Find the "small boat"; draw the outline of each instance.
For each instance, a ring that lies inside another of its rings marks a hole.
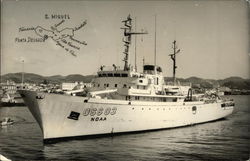
[[[2,126],[12,125],[14,122],[14,120],[13,120],[8,117],[4,118],[0,123],[1,127]]]
[[[14,106],[25,106],[25,103],[24,103],[22,98],[18,98],[18,99],[14,97],[12,97],[7,93],[6,92],[5,97],[1,98],[0,105],[1,106],[9,106],[7,107]]]
[[[0,154],[0,161],[11,161],[11,160]]]

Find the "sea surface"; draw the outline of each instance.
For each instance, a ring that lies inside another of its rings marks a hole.
[[[218,121],[202,124],[181,128],[177,128],[165,130],[135,134],[130,134],[111,137],[107,137],[66,141],[53,144],[43,144],[41,130],[29,111],[27,107],[0,107],[0,118],[9,117],[15,120],[15,124],[5,127],[0,127],[0,154],[12,160],[81,160],[92,161],[99,160],[122,161],[142,161],[147,160],[152,161],[156,160],[185,161],[193,160],[198,161],[202,160],[209,161],[245,161],[249,159],[250,151],[250,96],[229,96],[235,100],[236,105],[233,114],[225,119]]]

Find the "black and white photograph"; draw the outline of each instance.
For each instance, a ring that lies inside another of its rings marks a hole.
[[[1,41],[0,74],[0,161],[33,160],[69,160],[92,161],[250,161],[250,4],[250,0],[93,0],[1,0]]]

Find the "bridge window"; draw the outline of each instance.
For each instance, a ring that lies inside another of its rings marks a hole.
[[[113,74],[112,73],[108,73],[108,77],[113,77]]]
[[[177,102],[177,98],[173,98],[172,102],[173,100],[173,102]]]
[[[123,77],[128,77],[128,74],[123,73],[122,76]]]
[[[115,84],[115,87],[117,87],[117,84]]]
[[[154,70],[154,66],[152,65],[145,65],[144,68],[144,70]]]
[[[116,73],[115,72],[114,77],[120,77],[120,73]]]
[[[132,98],[130,96],[126,96],[126,100],[130,100]]]
[[[109,84],[107,84],[107,87],[109,87]]]

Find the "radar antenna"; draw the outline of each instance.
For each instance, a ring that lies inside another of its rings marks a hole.
[[[125,48],[123,53],[125,54],[123,61],[124,61],[124,71],[128,71],[129,70],[128,61],[129,48],[131,43],[131,39],[132,35],[143,34],[147,34],[147,32],[133,32],[132,29],[132,20],[130,16],[129,14],[127,18],[127,19],[121,22],[125,23],[123,28],[120,28],[124,30],[124,36],[123,40]]]
[[[177,55],[180,51],[180,48],[179,50],[176,44],[176,40],[173,41],[173,46],[172,47],[174,51],[174,53],[169,55],[173,61],[173,82],[175,86],[176,82],[176,77],[175,77],[177,65],[176,67],[176,53]]]

